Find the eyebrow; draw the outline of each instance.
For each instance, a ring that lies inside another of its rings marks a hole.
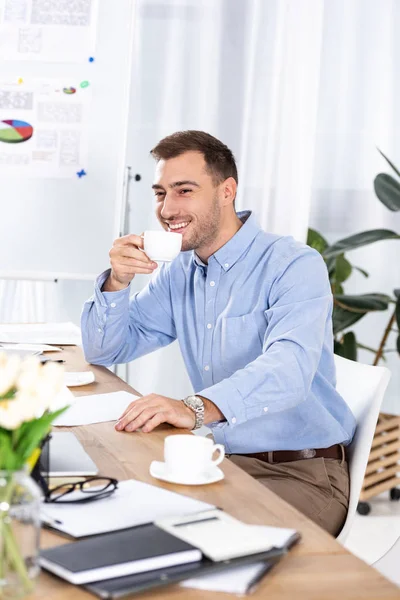
[[[172,189],[179,187],[183,185],[189,185],[197,187],[201,187],[200,186],[197,182],[190,180],[181,180],[183,181],[178,181],[171,184],[168,187]],[[158,184],[153,184],[151,189],[159,189],[164,190],[164,187]]]

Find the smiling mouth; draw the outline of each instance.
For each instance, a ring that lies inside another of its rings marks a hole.
[[[190,223],[190,221],[180,221],[182,222],[172,223],[168,223],[168,227],[169,231],[179,233],[183,233],[187,227]]]

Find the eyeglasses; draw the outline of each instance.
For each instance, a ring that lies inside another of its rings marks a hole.
[[[60,503],[83,503],[101,499],[110,495],[118,488],[118,480],[106,477],[91,477],[78,482],[62,484],[54,488],[46,489],[44,502],[51,503],[55,502]],[[68,499],[67,495],[75,491],[80,491],[84,496]]]

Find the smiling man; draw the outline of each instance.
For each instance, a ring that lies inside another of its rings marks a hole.
[[[82,318],[83,343],[86,359],[95,364],[109,365],[128,362],[178,339],[195,394],[182,400],[151,394],[130,404],[116,425],[116,430],[150,432],[164,421],[178,427],[196,429],[204,423],[210,427],[216,441],[224,444],[231,460],[333,534],[338,533],[345,519],[348,505],[349,483],[345,447],[351,441],[355,427],[354,416],[335,389],[332,324],[332,297],[325,263],[317,252],[289,237],[269,234],[261,230],[251,212],[236,213],[234,205],[238,179],[233,153],[221,141],[202,131],[184,131],[165,137],[151,152],[156,161],[154,189],[157,216],[164,230],[182,233],[182,253],[171,263],[162,265],[142,291],[130,297],[129,284],[137,273],[152,274],[158,267],[143,252],[143,239],[138,235],[128,235],[116,240],[110,252],[111,268],[98,277],[94,295],[85,305]]]

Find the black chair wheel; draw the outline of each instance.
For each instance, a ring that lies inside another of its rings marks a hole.
[[[365,516],[369,514],[371,510],[369,503],[365,502],[359,502],[357,506],[357,512],[361,515]]]
[[[392,488],[390,491],[390,498],[392,501],[396,501],[400,500],[400,489],[398,488]]]

